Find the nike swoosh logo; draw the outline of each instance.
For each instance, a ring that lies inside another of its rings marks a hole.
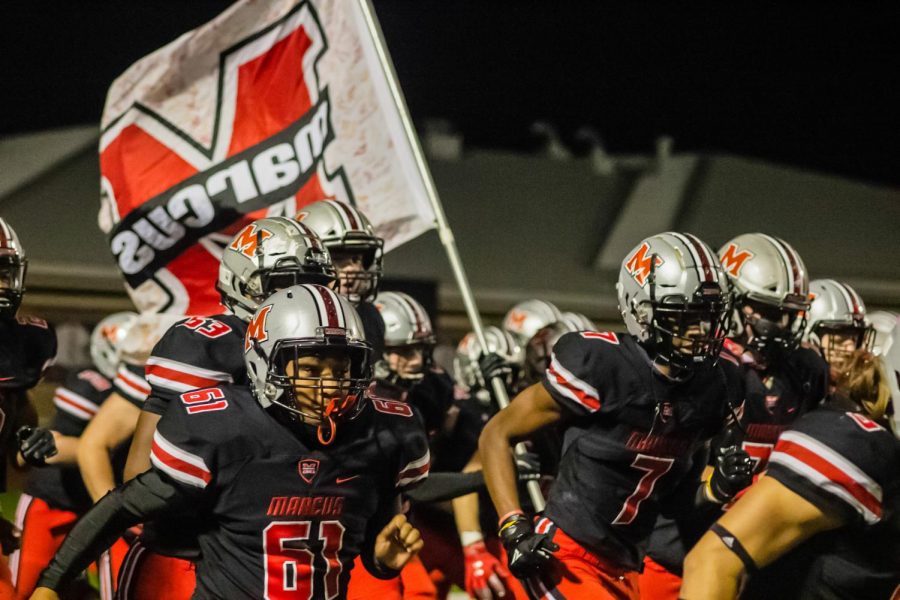
[[[359,475],[353,475],[355,476],[346,477],[342,477],[336,478],[336,483],[338,484],[342,484],[359,477]]]

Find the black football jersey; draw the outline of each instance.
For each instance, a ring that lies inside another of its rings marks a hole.
[[[6,467],[5,452],[13,443],[12,434],[20,426],[28,404],[27,390],[33,388],[40,380],[46,368],[52,363],[57,351],[57,342],[55,332],[47,322],[35,317],[17,317],[13,319],[0,319],[0,454],[0,475],[0,491],[5,490],[5,471]]]
[[[758,474],[764,471],[773,448],[780,434],[801,416],[821,403],[827,393],[828,379],[828,366],[814,350],[800,348],[787,355],[783,361],[765,370],[758,369],[741,346],[728,339],[719,358],[739,366],[744,376],[745,402],[737,411],[743,429],[742,446],[754,462],[754,472]],[[673,519],[660,516],[650,540],[648,555],[671,572],[681,575],[685,554],[723,513],[718,505],[711,505]],[[715,458],[719,440],[718,436],[713,441],[710,457]]]
[[[839,515],[846,525],[836,530],[819,534],[760,572],[749,584],[746,598],[888,598],[900,581],[900,441],[884,428],[861,414],[825,408],[805,415],[780,437],[769,459],[767,474],[825,512]],[[781,586],[772,587],[772,581],[781,581]]]
[[[171,405],[159,423],[152,447],[152,465],[187,496],[207,527],[198,537],[202,556],[197,562],[197,598],[343,598],[354,559],[395,513],[397,494],[427,477],[430,461],[425,431],[408,405],[397,402],[369,398],[357,419],[339,425],[336,440],[325,448],[314,442],[306,442],[263,410],[246,387],[228,386],[187,392]]]
[[[377,360],[381,358],[384,352],[384,345],[385,325],[380,313],[372,302],[363,302],[355,306],[360,317],[363,327],[366,340],[373,348],[373,356]]]
[[[242,385],[247,381],[243,350],[244,338],[248,324],[233,314],[228,313],[207,317],[190,317],[175,324],[166,332],[154,348],[146,364],[146,380],[151,390],[143,409],[159,415],[164,413],[170,401],[190,390],[231,383]]]
[[[93,369],[83,369],[69,374],[64,384],[55,390],[53,400],[57,412],[48,427],[66,436],[79,437],[87,425],[114,389],[110,381]],[[25,493],[43,500],[54,509],[83,512],[93,504],[84,484],[77,465],[48,465],[28,470]],[[114,471],[117,475],[121,472],[127,452],[123,449],[114,453]]]
[[[740,405],[743,393],[739,371],[727,361],[695,372],[688,380],[678,382],[665,378],[653,367],[651,360],[631,335],[606,332],[582,332],[565,334],[555,346],[542,385],[563,408],[567,425],[558,476],[549,494],[545,515],[583,546],[625,568],[639,569],[646,543],[658,513],[661,499],[674,492],[694,465],[694,457],[725,424],[731,405]]]

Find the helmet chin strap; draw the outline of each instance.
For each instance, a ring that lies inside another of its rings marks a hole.
[[[336,435],[336,424],[331,414],[337,407],[337,399],[333,398],[329,403],[325,410],[322,421],[317,425],[317,436],[318,440],[321,444],[326,446],[331,444],[334,440]],[[325,430],[326,426],[328,430],[327,435],[325,435]]]

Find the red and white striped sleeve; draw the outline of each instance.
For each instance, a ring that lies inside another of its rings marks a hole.
[[[879,522],[883,519],[883,491],[881,475],[887,457],[879,449],[883,436],[877,435],[867,438],[848,428],[846,423],[834,421],[831,427],[823,427],[824,423],[816,423],[833,415],[816,415],[815,419],[804,418],[796,428],[782,433],[770,457],[767,474],[824,510],[836,511],[849,520],[861,518],[868,526]],[[815,427],[808,427],[810,420]]]
[[[99,409],[99,405],[82,395],[65,387],[59,386],[54,393],[53,402],[57,409],[81,421],[88,421],[96,414]]]
[[[602,405],[601,396],[596,382],[600,355],[597,349],[602,343],[612,346],[612,342],[589,340],[577,334],[566,334],[556,344],[551,354],[551,359],[543,379],[543,386],[558,403],[577,414],[589,414],[599,411]]]
[[[127,400],[139,407],[141,407],[151,390],[150,386],[142,374],[142,368],[123,364],[119,366],[113,384],[116,391]]]
[[[406,463],[400,470],[397,476],[396,487],[402,490],[411,487],[427,478],[430,470],[430,453],[426,445],[423,454]]]
[[[202,490],[206,488],[212,479],[212,474],[204,458],[194,453],[188,451],[166,438],[158,429],[154,434],[150,456],[152,465],[158,470],[164,473],[174,480],[188,486]]]
[[[146,363],[146,380],[155,391],[162,390],[178,394],[192,390],[216,386],[225,383],[233,383],[233,378],[229,373],[198,367],[182,362],[155,356],[151,356]]]

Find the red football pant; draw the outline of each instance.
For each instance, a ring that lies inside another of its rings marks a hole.
[[[0,555],[0,600],[12,600],[16,597],[12,580],[12,575],[7,562],[6,558]]]
[[[30,598],[41,572],[49,563],[55,553],[78,519],[77,513],[51,508],[44,500],[22,493],[17,506],[15,524],[21,530],[20,549],[10,555],[10,565],[16,598],[20,600]],[[104,552],[99,561],[99,574],[102,600],[112,600],[116,576],[129,546],[120,539],[108,552]]]
[[[538,521],[535,530],[540,533],[552,532],[552,539],[560,548],[554,553],[557,563],[546,573],[541,573],[523,581],[530,597],[543,600],[637,600],[641,597],[639,593],[637,571],[623,569],[612,564],[606,559],[586,549],[547,519],[543,518]]]
[[[423,564],[418,557],[413,558],[402,570],[399,577],[387,580],[379,579],[371,575],[365,568],[360,557],[356,557],[348,586],[347,600],[367,600],[373,598],[392,600],[433,600],[437,598],[437,591]]]
[[[678,600],[682,582],[682,578],[670,572],[664,567],[648,556],[644,560],[644,569],[639,578],[640,594],[642,599],[651,600]]]
[[[161,555],[151,551],[138,539],[131,547],[120,570],[116,595],[116,600],[189,600],[195,590],[195,567],[191,561]]]

